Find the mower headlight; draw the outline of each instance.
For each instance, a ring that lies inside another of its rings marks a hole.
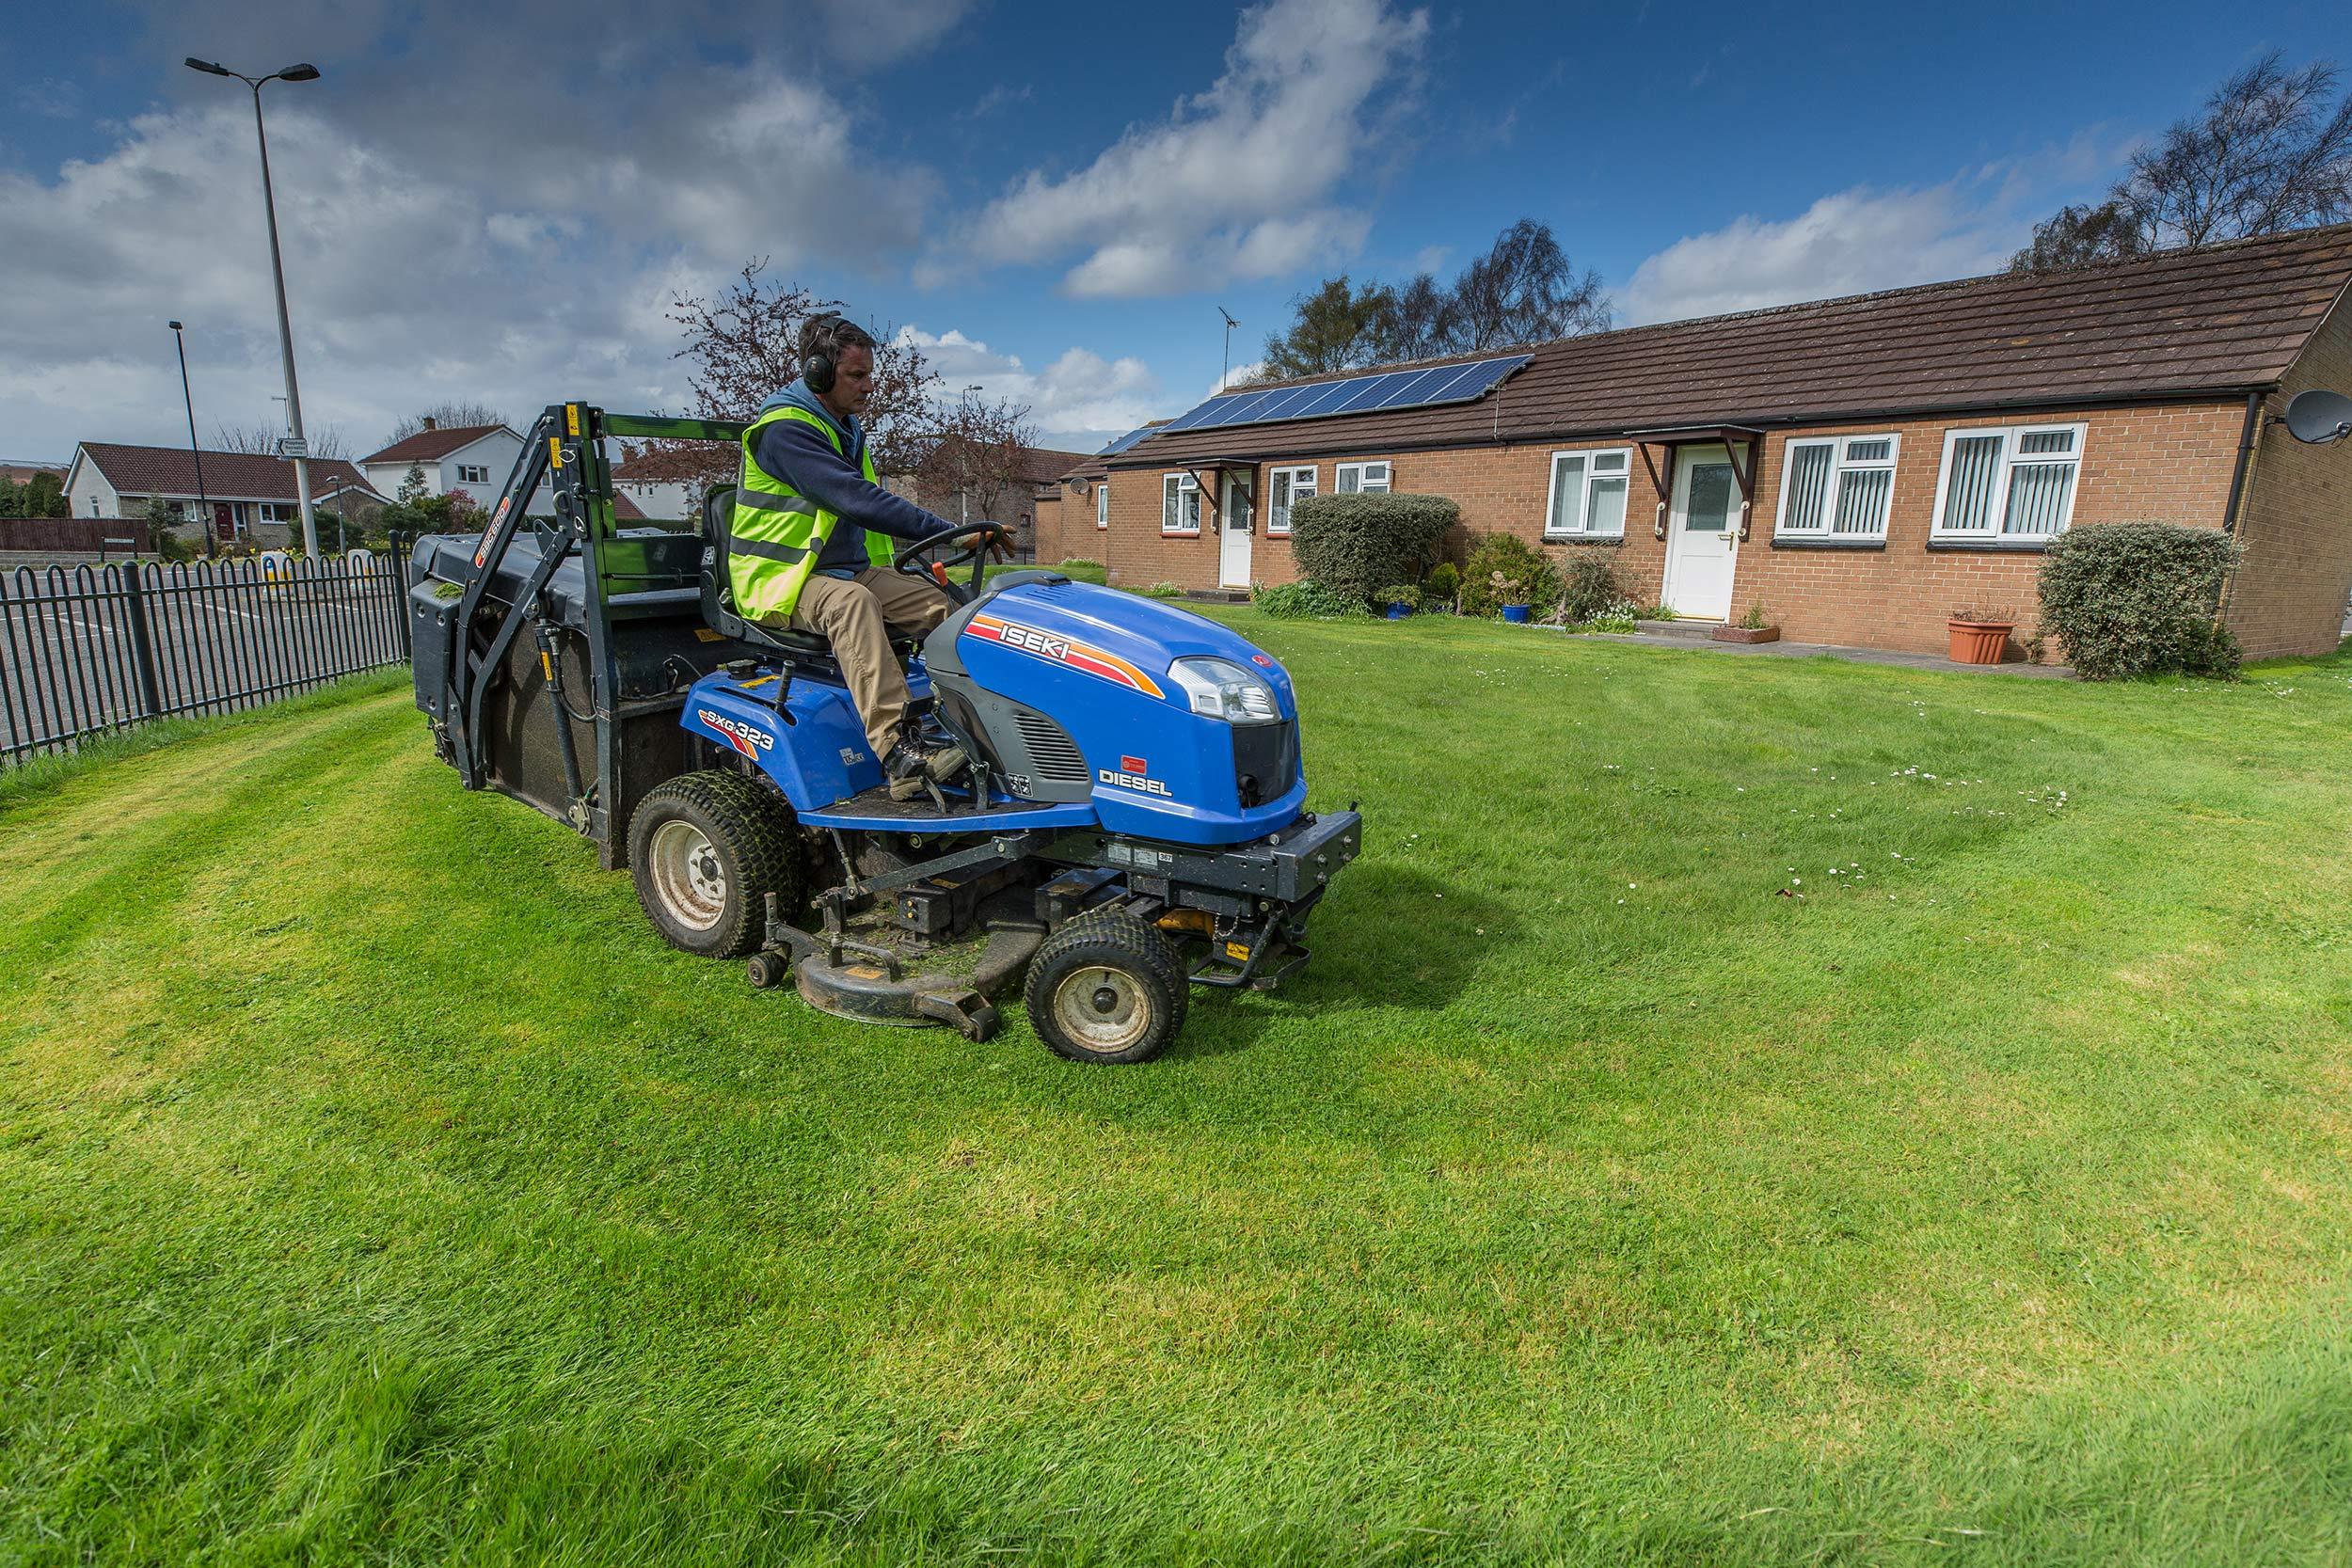
[[[1280,714],[1273,689],[1259,676],[1232,661],[1210,657],[1181,658],[1169,667],[1168,677],[1186,692],[1193,713],[1240,724],[1279,722]]]

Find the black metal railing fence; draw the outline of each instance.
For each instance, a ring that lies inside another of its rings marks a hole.
[[[0,765],[72,748],[86,737],[166,717],[222,713],[274,701],[350,674],[405,662],[409,656],[405,603],[405,552],[397,541],[392,551],[371,556],[358,552],[326,561],[279,557],[191,563],[119,562],[98,565],[24,567],[0,575]]]

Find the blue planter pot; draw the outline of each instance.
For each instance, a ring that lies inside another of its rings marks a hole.
[[[1508,624],[1527,624],[1531,618],[1531,606],[1521,605],[1502,605],[1501,611],[1502,619]]]
[[[1387,618],[1391,620],[1398,620],[1409,617],[1414,612],[1409,606],[1401,602],[1391,602],[1387,608]]]

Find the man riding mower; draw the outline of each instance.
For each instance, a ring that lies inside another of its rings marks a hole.
[[[1155,1056],[1182,1029],[1192,986],[1271,990],[1308,962],[1308,917],[1361,843],[1356,811],[1307,812],[1295,693],[1280,663],[1220,624],[1167,604],[1038,570],[985,578],[987,546],[950,524],[844,578],[819,578],[840,493],[767,468],[764,434],[793,414],[744,424],[620,415],[568,403],[542,414],[483,534],[428,536],[416,546],[409,608],[418,703],[463,785],[510,793],[594,840],[608,869],[627,863],[655,929],[686,953],[743,959],[755,987],[793,984],[805,1003],[834,1016],[893,1024],[947,1023],[977,1042],[1000,1025],[991,996],[1020,976],[1027,1018],[1043,1042],[1073,1060],[1121,1064]],[[710,495],[699,534],[615,526],[606,442],[621,436],[737,441],[746,452],[745,484]],[[882,626],[883,696],[905,689],[890,731],[854,683],[839,621],[831,642],[806,592],[818,579],[864,590]],[[738,575],[742,524],[754,515],[805,518],[806,543],[772,542],[803,592],[779,625],[762,577]],[[948,776],[890,772],[884,760],[911,741],[927,759],[955,747],[965,765]],[[889,611],[900,584],[926,584],[923,610]],[[905,726],[928,707],[944,738],[925,746]],[[524,515],[546,481],[555,515]],[[813,511],[740,501],[787,494]]]
[[[798,340],[803,376],[767,400],[742,438],[742,468],[729,524],[730,588],[738,614],[762,625],[817,634],[829,642],[896,799],[910,799],[960,774],[969,763],[965,752],[908,721],[910,688],[889,645],[892,633],[918,639],[932,630],[955,606],[939,585],[891,570],[895,539],[912,541],[955,531],[943,520],[882,487],[859,418],[871,396],[874,341],[862,328],[831,313],[805,323]],[[983,529],[999,559],[1009,559],[1001,530]]]

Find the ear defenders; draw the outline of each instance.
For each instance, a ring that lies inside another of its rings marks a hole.
[[[814,391],[822,394],[833,389],[836,376],[834,332],[845,319],[837,315],[826,315],[812,324],[812,351],[803,360],[803,377]]]

